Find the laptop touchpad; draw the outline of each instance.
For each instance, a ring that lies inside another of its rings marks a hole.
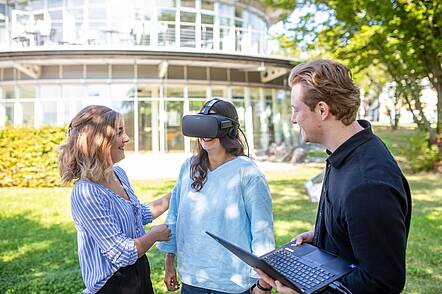
[[[330,254],[328,254],[319,250],[316,250],[304,256],[303,255],[302,259],[307,259],[312,261],[321,265],[328,263],[334,260],[336,257]]]

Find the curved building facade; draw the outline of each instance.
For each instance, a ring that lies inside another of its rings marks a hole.
[[[128,131],[132,141],[127,149],[137,152],[191,152],[191,140],[182,136],[180,127],[181,117],[185,114],[197,112],[207,99],[218,97],[232,101],[238,109],[242,128],[246,134],[252,152],[266,148],[271,142],[292,144],[298,139],[290,124],[290,103],[287,76],[292,65],[289,59],[272,56],[267,33],[269,27],[274,21],[271,11],[262,6],[261,1],[157,0],[30,0],[0,1],[0,128],[8,125],[36,127],[47,124],[64,125],[82,108],[90,104],[108,105],[124,114]]]

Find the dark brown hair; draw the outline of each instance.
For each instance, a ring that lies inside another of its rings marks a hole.
[[[198,139],[195,146],[196,155],[194,156],[190,167],[191,171],[191,176],[192,182],[191,186],[194,191],[200,191],[203,187],[207,179],[207,175],[209,164],[208,154],[206,150],[203,149]],[[236,156],[244,155],[244,145],[239,136],[238,130],[237,129],[232,138],[229,134],[219,139],[220,139],[220,143],[229,154]],[[215,104],[211,109],[211,112],[225,116],[237,121],[238,121],[238,115],[233,103],[222,100]]]
[[[303,90],[303,102],[313,111],[319,101],[324,101],[328,105],[332,114],[339,120],[346,125],[350,125],[356,118],[360,103],[360,92],[353,82],[351,73],[349,69],[339,62],[328,60],[315,60],[310,62],[302,63],[292,69],[289,79],[289,84],[292,88],[296,84],[301,83]]]

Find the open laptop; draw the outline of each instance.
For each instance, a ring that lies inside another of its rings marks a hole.
[[[255,268],[259,268],[272,278],[299,292],[308,294],[315,293],[325,288],[331,283],[352,271],[356,266],[333,254],[306,243],[296,247],[295,242],[291,242],[268,253],[260,257],[258,257],[223,239],[206,231],[206,233],[250,266]]]

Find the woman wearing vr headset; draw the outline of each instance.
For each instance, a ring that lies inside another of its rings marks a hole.
[[[165,262],[165,283],[168,291],[175,291],[180,288],[174,263],[175,255],[177,258],[178,271],[182,284],[181,294],[226,293],[270,293],[270,286],[258,277],[255,271],[220,245],[206,233],[206,231],[221,237],[259,256],[274,249],[275,244],[274,237],[271,195],[265,178],[251,159],[244,155],[244,146],[238,134],[239,125],[237,111],[232,103],[215,99],[206,103],[199,115],[183,117],[183,133],[189,136],[198,137],[196,144],[196,154],[190,158],[182,165],[179,178],[172,192],[169,211],[166,221],[172,232],[172,238],[168,241],[159,243],[158,248],[166,253]],[[211,138],[205,137],[209,134],[213,134]],[[206,128],[218,128],[210,131]]]
[[[74,117],[69,126],[67,142],[61,148],[59,159],[59,169],[62,183],[66,184],[76,180],[71,195],[72,215],[77,231],[79,261],[83,279],[86,287],[82,293],[127,293],[136,294],[153,293],[149,264],[145,253],[157,241],[170,239],[170,231],[167,225],[153,226],[146,235],[144,226],[163,213],[169,206],[170,193],[149,203],[141,203],[136,196],[123,169],[113,165],[125,157],[124,146],[130,140],[124,129],[124,122],[121,115],[108,107],[92,105],[83,109]]]

